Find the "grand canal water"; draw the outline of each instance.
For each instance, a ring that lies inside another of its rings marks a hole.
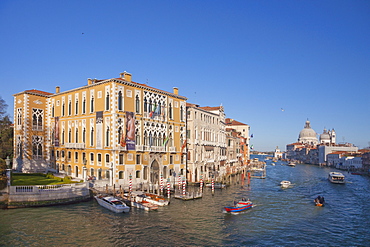
[[[183,201],[172,199],[171,204],[155,212],[145,212],[136,208],[127,214],[115,214],[101,207],[94,201],[65,206],[4,210],[0,210],[0,246],[168,246],[363,246],[370,246],[370,178],[345,173],[348,182],[344,185],[331,184],[327,179],[328,173],[334,169],[298,164],[295,168],[278,164],[275,166],[267,165],[267,179],[252,178],[248,187],[246,179],[244,182],[235,180],[233,185],[224,190],[216,190],[214,197],[210,190],[206,188],[204,198],[192,201]],[[242,197],[249,197],[256,206],[240,215],[223,214],[222,206],[232,204],[233,200]],[[324,195],[327,203],[325,207],[315,207],[312,200],[318,195]],[[290,180],[293,184],[292,188],[282,189],[278,185],[281,180]]]

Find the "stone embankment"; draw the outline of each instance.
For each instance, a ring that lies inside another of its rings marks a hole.
[[[36,206],[47,206],[63,204],[67,204],[79,202],[84,201],[91,199],[91,195],[88,182],[81,183],[66,184],[56,185],[46,185],[24,186],[8,186],[8,188],[0,192],[0,207],[5,208],[35,207]]]

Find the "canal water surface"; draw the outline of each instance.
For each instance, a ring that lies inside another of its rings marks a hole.
[[[99,206],[94,200],[82,203],[64,206],[4,210],[0,210],[0,246],[132,246],[299,246],[370,246],[370,178],[346,173],[346,185],[331,184],[327,179],[328,173],[334,169],[302,164],[292,167],[277,163],[276,166],[267,165],[267,179],[252,178],[248,187],[247,181],[235,180],[233,185],[223,190],[216,190],[213,197],[210,190],[206,187],[204,198],[192,201],[182,201],[172,198],[170,206],[161,208],[156,212],[146,212],[135,208],[129,214],[115,214]],[[222,212],[223,206],[232,205],[233,201],[242,197],[250,198],[255,205],[252,209],[237,215],[226,214]],[[319,195],[324,196],[327,203],[324,207],[314,207],[313,199]],[[293,184],[290,188],[282,189],[278,186],[281,180],[290,180]]]

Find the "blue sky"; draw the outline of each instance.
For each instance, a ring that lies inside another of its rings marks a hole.
[[[0,95],[9,106],[8,113],[13,116],[13,94],[29,89],[55,92],[55,87],[60,86],[62,91],[85,85],[88,78],[106,79],[118,77],[120,72],[127,71],[131,73],[134,81],[172,92],[174,86],[179,88],[179,94],[188,97],[188,102],[208,106],[223,105],[227,116],[249,125],[254,136],[250,141],[256,150],[265,151],[273,150],[277,146],[284,151],[286,144],[295,142],[307,119],[311,121],[312,129],[321,134],[324,128],[336,130],[338,142],[350,142],[361,148],[370,144],[370,1],[353,0],[311,1],[258,0],[224,1],[213,0],[191,1],[118,1],[20,0],[1,0],[0,5],[0,81],[2,88]]]

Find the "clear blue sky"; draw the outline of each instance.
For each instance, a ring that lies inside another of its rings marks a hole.
[[[251,142],[256,150],[265,151],[273,150],[277,146],[284,151],[287,144],[295,142],[308,117],[315,132],[322,133],[324,128],[336,130],[338,142],[350,142],[361,148],[369,146],[370,138],[370,0],[296,1],[273,0],[237,1],[199,0],[189,1],[121,1],[47,0],[43,1],[15,0],[0,0],[0,80],[2,87],[0,95],[9,106],[8,113],[13,116],[13,94],[29,89],[37,89],[55,93],[55,87],[60,86],[62,91],[86,85],[88,78],[106,79],[118,77],[120,72],[127,71],[132,73],[134,81],[172,92],[172,87],[178,87],[180,94],[188,98],[188,102],[208,106],[224,106],[227,117],[249,124],[254,137]]]

